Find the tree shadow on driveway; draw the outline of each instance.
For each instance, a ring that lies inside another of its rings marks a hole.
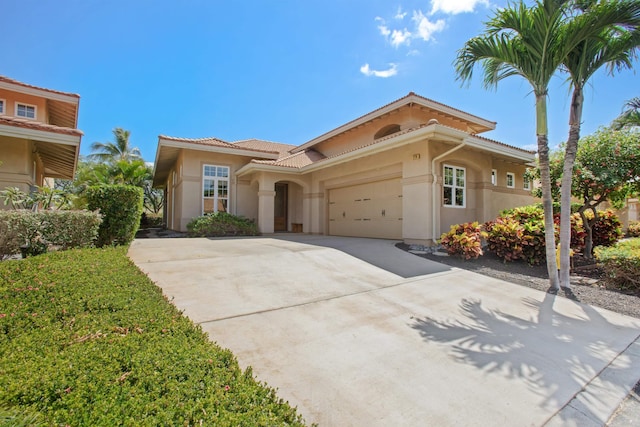
[[[583,388],[588,385],[597,385],[624,398],[630,388],[623,379],[638,375],[638,370],[634,368],[628,354],[621,354],[638,336],[638,328],[612,323],[591,306],[567,301],[560,310],[554,309],[555,295],[547,293],[542,301],[527,296],[521,301],[532,315],[528,320],[509,313],[484,307],[480,299],[462,299],[459,305],[461,316],[454,319],[414,318],[410,326],[418,332],[425,341],[443,346],[451,358],[458,362],[475,367],[488,375],[496,375],[523,381],[534,395],[533,401],[547,417],[540,424],[544,424],[557,413],[563,421],[576,422],[575,412],[569,411],[558,412],[580,392],[580,415],[600,426],[605,423],[619,402],[611,404],[598,387],[583,392]],[[575,312],[572,317],[559,311]],[[608,375],[600,375],[606,367]]]

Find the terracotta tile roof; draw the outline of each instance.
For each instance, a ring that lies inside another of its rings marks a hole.
[[[537,150],[528,150],[515,146],[508,144],[482,136],[480,136],[476,134],[471,134],[476,138],[481,139],[492,143],[507,147],[513,149],[532,154],[537,154]]]
[[[253,150],[267,151],[272,152],[278,152],[282,158],[289,155],[291,150],[295,148],[295,145],[286,144],[263,140],[255,139],[247,139],[232,142],[233,145],[246,148]]]
[[[292,154],[274,161],[253,160],[252,163],[262,164],[285,167],[294,168],[298,169],[309,165],[321,160],[326,159],[326,157],[320,153],[314,150],[305,150],[305,151]]]
[[[28,88],[40,90],[52,93],[80,98],[78,94],[66,92],[59,91],[28,84],[9,78],[5,76],[0,75],[0,82],[4,82]]]
[[[168,141],[185,142],[191,144],[220,147],[239,150],[243,150],[257,152],[262,152],[272,154],[279,154],[279,151],[272,149],[265,149],[251,148],[246,146],[238,145],[224,141],[215,137],[194,139],[190,138],[173,137],[164,135],[160,135],[158,139],[170,140]]]
[[[0,125],[6,125],[10,126],[36,130],[76,136],[82,136],[83,132],[77,129],[58,126],[21,118],[6,116],[0,116]]]

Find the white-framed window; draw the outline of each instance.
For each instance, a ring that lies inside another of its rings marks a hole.
[[[446,165],[444,165],[443,176],[443,205],[450,207],[465,207],[466,203],[466,172],[464,168]]]
[[[227,212],[229,204],[229,180],[230,170],[228,166],[207,165],[203,165],[203,195],[202,214],[217,212]]]
[[[507,172],[506,177],[506,184],[508,188],[515,188],[515,174],[511,172]]]
[[[35,119],[36,117],[36,106],[16,102],[15,109],[15,114],[17,117],[21,117],[31,119]]]
[[[491,184],[495,186],[497,185],[497,171],[496,169],[492,169],[491,174]]]
[[[524,175],[526,176],[523,176],[523,189],[526,190],[531,190],[531,182],[528,176]]]
[[[4,99],[0,99],[0,115],[6,114],[6,103]]]

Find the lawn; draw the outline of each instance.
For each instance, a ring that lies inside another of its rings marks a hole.
[[[24,260],[0,262],[0,425],[113,426],[119,425],[154,426],[160,425],[183,426],[303,426],[302,418],[288,404],[277,397],[274,390],[255,380],[250,369],[242,371],[232,353],[210,342],[207,336],[163,297],[161,292],[126,256],[126,247],[103,249],[86,249],[52,253]]]

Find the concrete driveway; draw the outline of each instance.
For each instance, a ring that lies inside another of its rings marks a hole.
[[[479,426],[498,425],[521,426],[602,426],[640,377],[640,321],[559,297],[425,260],[394,248],[394,241],[297,235],[271,237],[228,239],[153,239],[133,241],[128,255],[192,321],[200,324],[213,341],[232,350],[243,367],[251,365],[257,378],[279,389],[278,395],[298,408],[308,422],[326,426]]]

